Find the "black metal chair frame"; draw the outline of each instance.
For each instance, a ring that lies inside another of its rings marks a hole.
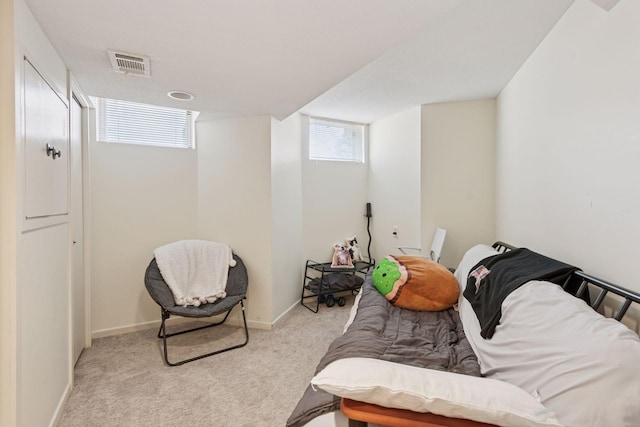
[[[167,310],[161,307],[162,322],[157,336],[163,340],[163,359],[166,365],[171,366],[178,366],[193,361],[201,359],[245,346],[248,342],[249,338],[248,330],[243,299],[239,303],[241,307],[244,327],[245,339],[243,343],[235,345],[201,355],[186,359],[173,363],[168,360],[168,347],[167,338],[187,333],[218,326],[224,324],[232,311],[233,307],[229,310],[221,321],[210,324],[181,331],[172,333],[166,333],[166,320],[170,319],[171,313]]]
[[[219,302],[223,303],[227,298],[239,298],[238,301],[221,310],[214,309],[217,303],[211,304],[205,304],[199,308],[176,306],[171,291],[164,282],[154,259],[150,262],[145,275],[145,284],[151,296],[161,307],[161,323],[157,337],[162,339],[164,363],[168,366],[177,366],[181,365],[245,346],[249,340],[249,336],[244,304],[246,289],[246,269],[241,259],[234,254],[237,265],[230,268],[229,280],[227,290],[240,286],[245,288],[241,294],[229,295]],[[224,324],[232,311],[239,304],[241,308],[245,338],[243,342],[218,350],[175,362],[169,362],[167,338],[217,326]],[[226,312],[224,318],[220,321],[176,332],[167,333],[166,321],[173,315],[189,318],[197,318],[218,316]],[[160,291],[150,283],[155,280],[163,282],[166,289],[161,287]]]

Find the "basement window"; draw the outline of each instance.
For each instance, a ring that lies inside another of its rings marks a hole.
[[[338,121],[309,117],[309,159],[314,160],[344,161],[364,163],[364,149],[365,125],[356,123]]]
[[[97,140],[101,142],[159,146],[166,147],[195,148],[195,119],[199,113],[192,111],[112,99],[91,97],[96,109]]]

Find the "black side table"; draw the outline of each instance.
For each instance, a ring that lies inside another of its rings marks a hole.
[[[335,301],[333,294],[340,292],[350,291],[353,295],[358,292],[362,284],[362,280],[354,280],[350,284],[338,286],[333,286],[329,284],[327,279],[330,274],[340,274],[358,276],[363,279],[371,268],[375,265],[375,260],[355,262],[353,267],[348,268],[336,267],[332,267],[330,262],[321,263],[311,260],[307,260],[302,285],[301,304],[316,314],[319,310],[319,305],[324,302],[328,306],[332,306]],[[315,308],[311,305],[305,304],[305,299],[316,298]],[[344,305],[344,297],[337,300],[340,306]]]

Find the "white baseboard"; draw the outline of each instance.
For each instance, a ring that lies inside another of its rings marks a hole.
[[[92,331],[91,336],[92,340],[94,339],[117,335],[144,330],[152,328],[159,328],[161,321],[159,320],[152,321],[146,322],[143,323],[118,327],[103,329],[95,331]],[[175,319],[179,321],[184,319]],[[176,325],[179,322],[175,322]]]
[[[151,328],[158,329],[161,324],[161,320],[154,320],[141,323],[118,327],[104,329],[93,331],[91,335],[92,339],[100,338],[151,329]],[[216,317],[208,318],[189,318],[174,316],[167,320],[167,325],[176,325],[189,322],[200,321],[204,323],[215,321]],[[247,325],[249,329],[271,330],[275,322],[271,323],[247,319]],[[243,326],[240,310],[236,310],[227,319],[226,324],[237,326]],[[222,320],[222,316],[219,316],[219,320]]]
[[[73,386],[70,380],[65,388],[64,392],[56,408],[49,424],[49,427],[56,427],[58,424],[62,415],[65,406],[70,396]]]
[[[272,324],[274,326],[280,321],[292,310],[299,304],[300,304],[300,301],[298,300],[295,302],[286,310],[273,321]]]

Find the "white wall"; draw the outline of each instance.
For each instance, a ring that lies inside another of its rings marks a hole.
[[[389,254],[399,254],[397,246],[407,246],[419,248],[421,244],[420,211],[420,195],[421,110],[419,106],[377,121],[370,125],[369,142],[370,149],[369,160],[369,192],[372,209],[371,229],[372,235],[372,256],[378,260]],[[394,238],[392,234],[394,224],[399,227],[398,237]],[[366,250],[366,242],[362,239],[361,249]],[[421,254],[413,250],[411,254]]]
[[[495,99],[425,105],[405,111],[370,124],[370,157],[369,190],[373,210],[372,226],[376,259],[398,252],[396,246],[422,247],[421,252],[407,250],[408,253],[428,256],[436,226],[448,229],[441,260],[445,266],[456,267],[466,249],[478,243],[492,243],[495,239],[495,131],[496,113]],[[399,225],[398,239],[392,237],[393,225]]]
[[[93,142],[91,148],[92,222],[91,283],[92,328],[95,336],[107,335],[112,330],[119,332],[124,328],[160,319],[160,310],[147,293],[143,280],[145,270],[153,256],[153,251],[156,247],[178,240],[197,237],[197,159],[195,150]]]
[[[272,220],[271,211],[271,150],[270,146],[271,130],[271,118],[267,116],[252,117],[213,121],[198,122],[196,129],[198,145],[198,234],[202,238],[229,244],[244,261],[248,271],[249,283],[246,315],[251,326],[270,328],[272,318],[271,249]]]
[[[297,113],[282,121],[271,118],[271,188],[272,206],[271,213],[272,223],[271,246],[272,256],[271,261],[272,275],[271,279],[272,287],[272,317],[277,317],[283,313],[300,299],[304,260],[302,256],[302,199],[301,170],[301,116]]]
[[[333,245],[353,236],[357,236],[361,249],[366,249],[367,241],[365,207],[368,197],[368,163],[308,160],[308,117],[303,115],[302,126],[302,225],[303,229],[302,234],[304,259],[311,259],[321,263],[330,261],[333,254]],[[364,152],[368,152],[367,146]]]
[[[440,262],[448,267],[456,267],[467,249],[478,243],[491,244],[495,239],[495,156],[496,114],[495,99],[426,105],[422,106],[421,205],[422,248],[429,249],[437,226],[448,230]]]
[[[249,287],[246,313],[250,326],[269,328],[273,319],[271,288],[271,154],[270,150],[271,118],[265,116],[248,118],[196,123],[197,150],[92,142],[91,148],[92,222],[92,330],[95,337],[139,329],[160,319],[160,310],[147,293],[143,280],[144,272],[156,247],[181,239],[198,238],[228,243],[244,261],[249,274]],[[278,194],[291,206],[295,205],[295,196],[283,192]],[[230,319],[240,322],[240,313],[237,309]],[[281,286],[291,286],[292,277]],[[282,164],[282,171],[286,174],[287,167]]]
[[[497,168],[498,174],[497,199],[498,237],[514,244],[528,247],[579,266],[588,272],[616,282],[635,291],[640,291],[635,269],[640,238],[640,168],[640,57],[636,43],[640,38],[640,1],[622,0],[608,13],[586,0],[577,0],[498,97],[499,120]]]

